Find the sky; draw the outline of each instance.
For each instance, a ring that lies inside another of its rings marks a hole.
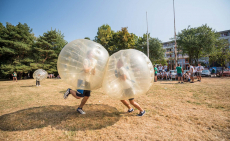
[[[4,26],[8,22],[14,25],[18,25],[18,22],[25,23],[34,30],[33,32],[37,38],[44,33],[52,29],[56,29],[61,31],[65,37],[64,39],[70,42],[76,39],[80,39],[88,37],[93,40],[97,33],[99,27],[105,24],[110,25],[112,30],[116,31],[121,30],[122,27],[128,27],[129,33],[133,33],[140,37],[147,32],[146,15],[146,11],[148,15],[148,30],[151,37],[158,38],[163,42],[170,41],[174,34],[173,4],[173,0],[65,0],[0,0],[0,21]],[[179,32],[189,26],[196,27],[206,24],[217,31],[230,30],[230,0],[174,0],[175,7],[176,23],[176,32]]]

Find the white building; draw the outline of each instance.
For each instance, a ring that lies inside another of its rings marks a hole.
[[[227,30],[223,31],[217,32],[220,33],[220,39],[224,39],[228,40],[229,44],[229,49],[230,47],[230,30]],[[230,66],[230,62],[226,63],[228,64],[224,64],[229,68]]]
[[[174,64],[175,60],[175,41],[169,41],[167,42],[163,42],[162,44],[164,49],[166,50],[165,54],[165,58],[167,61],[169,70],[170,69],[175,69],[175,62]],[[184,57],[181,53],[181,51],[178,51],[177,58],[179,64],[185,69],[187,69],[187,67],[189,63],[189,57],[188,55],[184,55]],[[217,32],[220,33],[220,39],[224,39],[228,40],[228,41],[230,45],[230,30],[227,30],[223,31]],[[203,57],[205,58],[200,58],[199,61],[200,62],[208,63],[209,60],[208,57]],[[228,67],[230,66],[230,62],[225,65]]]
[[[170,69],[175,69],[175,59],[174,61],[175,55],[175,42],[173,41],[170,41],[162,43],[163,44],[163,48],[166,50],[165,54],[165,58],[167,61],[169,70]],[[178,63],[185,69],[186,69],[189,63],[188,56],[189,55],[182,55],[180,50],[179,52],[178,50],[177,57]]]

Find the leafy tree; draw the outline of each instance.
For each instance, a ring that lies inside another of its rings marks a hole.
[[[90,40],[90,38],[88,37],[83,38],[86,39]]]
[[[135,35],[131,33],[128,32],[128,28],[127,27],[123,27],[122,29],[121,27],[121,30],[114,33],[113,36],[110,46],[110,54],[114,53],[120,50],[127,49],[131,49],[135,48]]]
[[[160,64],[165,65],[163,64],[168,65],[167,62],[167,60],[163,58],[162,59],[156,60],[152,63],[155,64]]]
[[[20,22],[15,26],[7,22],[5,27],[1,22],[0,25],[0,64],[1,68],[0,75],[3,77],[7,75],[12,74],[13,71],[16,71],[20,79],[22,75],[24,73],[31,71],[30,64],[33,60],[31,57],[32,51],[32,45],[34,44],[34,40],[35,38],[32,32],[32,30],[26,23],[22,24]]]
[[[53,30],[51,28],[51,31],[48,31],[38,38],[33,49],[34,53],[33,54],[35,62],[31,63],[31,66],[33,70],[41,68],[45,69],[49,73],[56,73],[57,71],[57,62],[58,56],[61,50],[67,43],[64,39],[64,35],[59,31]]]
[[[160,61],[167,62],[163,64],[165,64],[168,62],[164,61],[164,57],[165,49],[163,49],[162,44],[162,43],[159,39],[150,37],[150,33],[148,36],[149,36],[149,57],[152,62]],[[147,34],[143,34],[143,37],[139,37],[136,45],[136,49],[137,49],[143,52],[147,55]]]
[[[100,44],[107,49],[107,50],[111,55],[111,52],[114,50],[109,46],[112,46],[111,43],[113,36],[114,31],[112,31],[110,26],[106,24],[105,26],[105,24],[103,25],[102,26],[98,28],[97,37],[96,35],[94,41]]]
[[[216,48],[213,52],[208,55],[209,57],[209,61],[212,62],[216,62],[220,64],[222,66],[220,67],[225,67],[226,63],[229,62],[230,62],[230,51],[229,44],[228,40],[224,39],[221,39],[217,41],[216,44]],[[222,73],[223,75],[223,71],[222,69]]]
[[[189,62],[191,62],[195,61],[195,64],[197,64],[199,58],[212,52],[215,48],[215,44],[218,38],[218,34],[211,28],[205,24],[199,27],[195,28],[191,28],[190,26],[186,29],[185,29],[178,33],[177,37],[178,49],[178,50],[182,50],[182,54],[188,54],[189,58]]]

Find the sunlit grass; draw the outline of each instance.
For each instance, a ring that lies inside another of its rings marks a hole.
[[[126,114],[127,109],[119,100],[113,100],[100,89],[93,91],[90,98],[84,108],[86,115],[79,115],[76,110],[81,101],[70,96],[64,101],[63,94],[69,86],[59,79],[48,79],[41,82],[42,87],[36,87],[34,79],[26,80],[20,80],[16,83],[11,81],[0,81],[0,140],[230,140],[230,78],[203,78],[201,82],[179,84],[175,81],[157,81],[146,94],[134,99],[146,110],[146,114],[142,117],[135,116],[139,112],[136,108],[132,114]]]

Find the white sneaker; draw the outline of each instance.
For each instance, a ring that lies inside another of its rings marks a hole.
[[[37,87],[39,86],[37,85],[36,85]]]
[[[78,108],[77,111],[81,114],[87,114],[81,109],[83,108]]]
[[[40,84],[39,86],[41,86]]]
[[[66,99],[70,93],[70,90],[72,89],[68,88],[66,92],[65,92],[63,97],[65,98],[63,99]]]

